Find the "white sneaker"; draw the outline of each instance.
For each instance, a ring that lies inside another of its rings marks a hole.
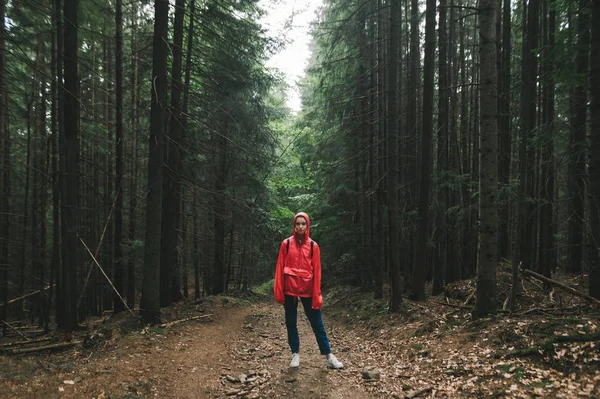
[[[327,368],[332,369],[342,369],[343,367],[343,363],[340,362],[333,354],[329,354],[326,364]]]
[[[290,366],[291,368],[295,368],[299,367],[300,361],[300,357],[299,353],[293,353],[291,363],[290,361]]]

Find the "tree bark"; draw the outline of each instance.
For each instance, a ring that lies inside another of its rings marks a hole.
[[[124,267],[122,250],[123,240],[123,196],[124,184],[123,185],[124,166],[123,103],[123,7],[122,0],[116,0],[116,11],[115,15],[116,33],[115,62],[116,94],[116,108],[115,151],[116,155],[115,162],[115,184],[116,196],[114,214],[114,279],[113,283],[117,291],[122,294],[124,290]],[[113,294],[114,312],[117,313],[124,310],[124,305],[116,293]]]
[[[591,105],[590,104],[591,124],[590,165],[589,169],[590,205],[590,219],[592,239],[592,245],[590,257],[589,286],[589,295],[600,300],[600,187],[600,2],[594,1],[592,8],[592,31],[590,65],[590,89]]]
[[[228,150],[227,139],[224,135],[218,135],[214,141],[216,145],[215,176],[215,193],[213,197],[215,213],[214,220],[214,252],[212,282],[212,295],[223,293],[225,291],[224,280],[224,260],[225,221],[227,212],[226,200],[225,195],[227,174],[226,170],[227,168],[228,158],[227,154]]]
[[[166,146],[167,151],[163,193],[162,252],[163,257],[161,265],[161,306],[169,306],[173,300],[180,300],[179,284],[175,288],[173,284],[178,262],[177,249],[179,241],[181,202],[181,190],[182,156],[181,149],[183,142],[182,111],[181,106],[183,25],[185,6],[185,0],[177,0],[175,6],[174,33],[172,51],[173,56],[171,76],[171,86],[170,129]]]
[[[385,178],[386,164],[385,160],[386,154],[385,144],[386,142],[385,120],[384,115],[384,99],[383,94],[385,69],[383,59],[383,14],[380,0],[375,0],[377,12],[377,34],[376,54],[377,59],[376,76],[376,92],[374,101],[377,109],[376,113],[377,119],[376,126],[378,146],[376,146],[377,150],[377,173],[378,177],[377,186],[377,213],[378,215],[376,228],[377,232],[377,254],[376,261],[378,265],[375,275],[375,289],[374,296],[377,298],[383,298],[383,289],[384,275],[387,266],[385,248],[386,236],[384,227],[385,223],[384,216],[386,182]]]
[[[499,197],[500,201],[499,209],[498,230],[498,255],[499,259],[510,259],[511,248],[510,241],[510,200],[508,195],[501,195],[508,191],[510,179],[511,153],[511,64],[512,46],[511,31],[512,27],[511,22],[511,4],[510,0],[503,0],[502,27],[502,37],[500,70],[498,71],[500,84],[498,88],[499,114],[499,124],[498,128],[499,140],[499,156],[498,179],[502,190]]]
[[[532,264],[531,254],[532,240],[530,233],[532,208],[527,202],[531,180],[534,171],[528,169],[531,163],[528,147],[529,141],[533,134],[536,126],[536,96],[537,74],[537,63],[533,51],[537,48],[538,22],[538,0],[530,0],[529,4],[526,9],[527,16],[523,42],[522,59],[522,79],[523,83],[521,94],[521,126],[519,148],[519,189],[517,209],[517,233],[514,258],[514,266],[521,264],[523,268],[531,268]],[[517,298],[513,298],[512,305]]]
[[[140,63],[137,46],[137,7],[136,2],[132,2],[131,29],[132,34],[131,41],[132,64],[131,71],[131,136],[130,156],[131,158],[129,178],[129,227],[128,236],[131,243],[136,239],[137,213],[137,194],[138,164],[138,149],[139,109],[140,87],[138,82],[139,78],[139,67]],[[135,306],[135,276],[135,257],[130,254],[127,267],[127,304],[132,310]]]
[[[470,204],[469,181],[470,170],[469,151],[469,147],[468,100],[468,87],[465,42],[466,30],[465,19],[463,15],[460,24],[459,44],[460,76],[461,87],[460,100],[460,107],[459,134],[461,146],[460,153],[460,165],[462,178],[463,182],[461,186],[462,198],[462,206],[465,211],[465,217],[463,218],[461,254],[463,259],[462,264],[456,265],[450,268],[448,275],[448,282],[458,281],[461,278],[465,269],[465,264],[468,260],[469,248],[469,237],[471,226],[469,222],[469,208]]]
[[[51,46],[51,138],[51,158],[50,156],[51,170],[52,206],[52,251],[49,275],[50,285],[46,310],[47,320],[45,327],[45,333],[47,333],[51,306],[54,292],[53,288],[60,261],[60,244],[61,240],[60,229],[60,214],[58,162],[58,94],[59,89],[57,76],[59,68],[57,42],[58,38],[56,26],[56,5],[53,1],[52,5],[53,11],[53,22]]]
[[[155,17],[153,41],[153,61],[150,124],[148,166],[147,201],[144,259],[144,268],[141,303],[142,315],[144,322],[154,324],[159,322],[160,306],[160,262],[162,210],[163,166],[164,151],[167,84],[168,28],[168,18],[169,4],[167,0],[155,0]]]
[[[479,6],[480,28],[480,108],[481,112],[480,127],[480,138],[479,209],[479,243],[477,275],[476,299],[473,317],[479,318],[496,312],[496,280],[498,233],[497,229],[498,213],[497,203],[498,197],[498,115],[497,92],[497,51],[496,22],[497,0],[480,0]]]
[[[57,147],[57,167],[58,173],[56,177],[56,194],[55,204],[59,204],[60,208],[56,213],[59,217],[60,235],[60,243],[59,252],[56,258],[57,263],[55,271],[56,281],[56,320],[59,327],[63,326],[64,313],[66,308],[64,284],[63,255],[67,253],[66,240],[66,227],[63,222],[63,210],[65,194],[64,190],[65,184],[64,127],[64,100],[65,96],[63,84],[64,41],[63,40],[64,33],[62,16],[61,11],[62,4],[61,0],[55,0],[54,5],[54,20],[56,27],[56,63],[57,71],[56,78],[58,89],[56,95],[57,127],[57,136],[55,139]]]
[[[433,121],[434,99],[435,48],[436,44],[435,34],[436,16],[436,0],[426,0],[426,18],[425,35],[423,105],[423,129],[421,145],[421,172],[418,213],[418,230],[415,256],[412,274],[412,295],[415,300],[425,300],[425,289],[424,291],[429,239],[429,211],[431,186],[432,154]]]
[[[357,130],[359,147],[357,153],[362,154],[358,158],[358,180],[361,205],[361,247],[360,251],[361,263],[361,288],[365,291],[372,289],[374,264],[372,266],[371,215],[370,199],[371,183],[370,175],[371,167],[370,156],[372,147],[368,144],[372,143],[371,126],[368,120],[369,111],[368,107],[369,101],[369,78],[368,67],[370,60],[368,46],[368,29],[370,25],[367,20],[366,13],[370,7],[370,1],[360,14],[360,26],[365,28],[361,28],[358,33],[359,59],[359,65],[357,79],[358,101],[356,101],[359,128]]]
[[[104,259],[103,266],[109,276],[114,276],[114,257],[115,253],[114,248],[114,216],[109,218],[109,215],[114,212],[113,190],[114,176],[113,178],[114,165],[112,162],[112,147],[108,146],[106,151],[100,151],[100,158],[105,167],[104,173],[100,174],[104,177],[104,194],[102,198],[104,199],[104,214],[101,220],[108,220],[109,225],[106,233],[104,249]],[[105,117],[105,128],[108,133],[108,142],[112,143],[114,138],[113,133],[115,110],[114,104],[115,104],[113,71],[114,67],[113,60],[113,53],[110,48],[112,43],[107,37],[104,41],[104,55],[103,60],[105,67],[103,71],[105,75],[105,101],[104,105]],[[102,295],[103,309],[113,309],[113,298],[114,292],[110,287],[105,284],[101,283],[103,289]],[[103,281],[100,277],[99,281]]]
[[[10,264],[9,253],[10,215],[10,204],[9,200],[11,193],[11,182],[10,175],[12,166],[11,162],[10,145],[10,131],[8,125],[8,104],[5,77],[5,66],[6,62],[5,55],[7,33],[5,24],[6,0],[0,0],[0,16],[2,19],[0,22],[0,145],[2,158],[0,180],[2,187],[2,197],[0,201],[0,297],[6,305],[8,302],[8,280]],[[7,320],[8,311],[5,305],[0,314],[0,319]],[[6,335],[6,326],[3,325],[3,335]]]
[[[398,138],[400,134],[400,117],[397,111],[398,97],[397,83],[398,77],[398,69],[400,48],[399,27],[401,11],[399,2],[394,0],[391,4],[390,15],[389,65],[388,100],[389,129],[388,142],[388,192],[390,256],[390,276],[391,288],[389,308],[391,312],[398,312],[401,304],[404,286],[403,273],[400,262],[400,246],[398,196]]]
[[[571,133],[569,141],[569,166],[568,191],[569,201],[568,246],[568,255],[567,272],[576,273],[582,271],[585,218],[585,209],[586,139],[587,97],[586,85],[583,79],[579,79],[571,95],[571,114],[570,121]],[[590,41],[589,26],[588,0],[579,0],[579,11],[577,19],[576,71],[576,75],[582,78],[588,76],[589,46]]]
[[[543,39],[544,58],[543,69],[544,79],[542,91],[542,119],[544,138],[542,151],[541,190],[540,223],[539,268],[543,275],[549,278],[556,265],[556,259],[554,255],[555,242],[554,237],[554,192],[555,188],[554,181],[554,162],[553,158],[554,148],[553,142],[554,138],[554,93],[555,89],[553,60],[551,55],[555,50],[555,25],[556,13],[553,9],[548,11],[548,0],[543,0],[543,14],[542,18],[545,33]]]
[[[77,327],[77,266],[80,244],[77,237],[78,231],[79,183],[79,88],[78,65],[78,10],[79,0],[71,0],[64,3],[64,143],[64,181],[60,191],[64,190],[62,222],[67,232],[64,236],[65,246],[63,246],[63,286],[64,300],[63,305],[65,309],[63,325],[68,340],[73,330]]]
[[[437,173],[440,181],[446,181],[449,176],[448,158],[449,114],[449,73],[447,52],[448,48],[446,20],[446,0],[440,0],[439,11],[439,44],[438,91],[437,166]],[[442,184],[438,191],[436,214],[435,239],[436,244],[433,269],[433,280],[432,295],[436,296],[443,292],[446,272],[448,255],[447,219],[446,211],[449,204],[449,197],[448,184]]]
[[[200,252],[198,248],[200,243],[199,230],[198,201],[198,197],[194,191],[193,194],[193,208],[192,212],[193,218],[193,231],[194,243],[197,243],[193,247],[192,255],[193,260],[194,272],[194,298],[197,302],[200,298]]]
[[[27,261],[26,257],[27,253],[27,229],[29,218],[29,198],[30,186],[31,164],[31,134],[32,136],[31,128],[32,110],[33,100],[27,100],[27,130],[25,174],[25,188],[23,208],[22,235],[20,252],[20,262],[22,266],[19,271],[19,282],[18,295],[21,296],[25,293],[25,282],[27,265]],[[20,320],[23,316],[22,311],[22,306],[19,306],[17,310],[17,316]]]

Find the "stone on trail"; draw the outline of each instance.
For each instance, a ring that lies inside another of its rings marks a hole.
[[[375,381],[380,379],[380,370],[373,366],[365,366],[363,369],[362,373],[362,377],[367,381]]]

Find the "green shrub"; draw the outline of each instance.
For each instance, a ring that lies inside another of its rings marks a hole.
[[[253,288],[252,291],[255,293],[265,295],[269,295],[273,293],[274,285],[274,279],[272,279],[268,281],[259,286]]]

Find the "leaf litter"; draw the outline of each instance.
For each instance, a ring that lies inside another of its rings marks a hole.
[[[203,311],[209,311],[214,317],[193,319],[199,312],[197,304],[183,303],[164,310],[166,322],[191,319],[165,328],[134,328],[129,315],[110,318],[88,331],[79,333],[84,343],[68,350],[14,356],[0,355],[0,391],[12,398],[28,397],[95,398],[181,398],[194,397],[217,398],[456,398],[595,398],[600,396],[600,369],[599,310],[579,299],[557,291],[548,294],[538,285],[524,281],[520,299],[521,307],[514,313],[502,312],[493,317],[472,321],[469,308],[472,304],[474,281],[466,280],[449,285],[443,295],[420,302],[405,300],[399,314],[388,314],[386,300],[374,300],[370,294],[346,287],[327,290],[324,318],[333,351],[346,367],[342,370],[326,370],[324,357],[319,354],[312,329],[300,310],[298,320],[301,342],[301,366],[297,369],[289,369],[291,354],[287,344],[283,309],[269,299],[249,301],[236,298],[207,297]],[[510,292],[499,274],[499,294]],[[575,285],[567,276],[562,281]]]

